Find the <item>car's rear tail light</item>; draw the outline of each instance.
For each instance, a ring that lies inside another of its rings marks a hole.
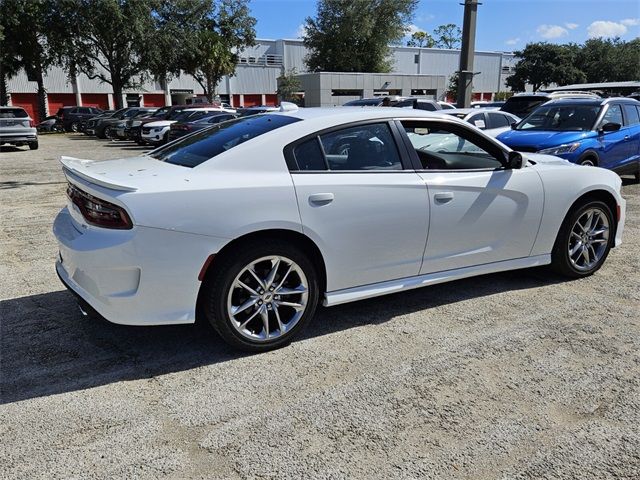
[[[69,183],[67,190],[67,194],[71,201],[78,207],[84,218],[89,224],[105,228],[116,229],[131,229],[133,226],[131,219],[124,209],[116,205],[93,196],[83,191]]]

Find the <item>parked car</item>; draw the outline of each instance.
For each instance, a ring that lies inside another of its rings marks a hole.
[[[116,111],[111,115],[107,117],[101,117],[97,119],[91,119],[96,121],[95,123],[89,122],[86,132],[91,135],[92,134],[102,139],[110,138],[117,125],[123,120],[135,117],[138,112],[149,110],[144,107],[128,107]]]
[[[172,141],[183,136],[205,128],[208,128],[219,124],[223,122],[237,118],[240,115],[229,113],[209,113],[202,118],[191,121],[178,121],[170,125],[168,140]]]
[[[54,116],[47,116],[44,120],[37,124],[36,128],[38,132],[47,132],[62,131],[62,126],[58,124],[58,120],[57,116],[53,115]]]
[[[393,107],[404,108],[410,108],[423,110],[428,111],[435,111],[442,110],[443,106],[438,102],[434,100],[425,99],[419,98],[406,98],[392,105]]]
[[[558,156],[571,162],[583,165],[599,166],[613,170],[620,174],[633,174],[640,182],[640,102],[626,98],[590,99],[573,99],[552,100],[539,107],[526,117],[510,131],[501,134],[496,138],[515,150],[523,152],[536,152]]]
[[[450,109],[454,109],[457,108],[456,106],[448,102],[440,101],[436,102],[440,105],[442,110]]]
[[[153,115],[145,118],[137,119],[132,119],[128,121],[125,129],[128,139],[136,141],[139,145],[144,145],[145,143],[142,139],[142,127],[147,124],[153,122],[165,120],[173,120],[176,115],[186,109],[201,108],[217,108],[223,111],[227,110],[219,103],[213,104],[198,104],[197,107],[193,105],[178,105],[162,107],[155,111]]]
[[[404,100],[407,97],[403,97],[396,95],[390,95],[386,96],[380,96],[369,98],[365,98],[349,101],[343,104],[343,106],[358,106],[362,107],[369,106],[395,106],[397,102]]]
[[[249,116],[264,113],[279,111],[279,107],[265,106],[256,106],[252,107],[241,108],[237,109],[237,113],[241,116]]]
[[[0,106],[0,146],[6,144],[17,146],[29,145],[30,150],[34,150],[38,149],[38,139],[37,130],[35,127],[35,123],[24,109],[20,107],[8,107]]]
[[[87,132],[87,128],[92,129],[95,125],[98,119],[102,118],[111,117],[116,112],[113,110],[104,110],[101,114],[91,118],[82,120],[79,127],[78,131],[83,133],[86,135],[91,135]]]
[[[487,134],[495,137],[500,134],[511,129],[511,125],[518,123],[521,119],[507,112],[496,111],[490,108],[468,108],[466,109],[452,109],[444,110],[442,113],[454,116],[473,125],[482,130]]]
[[[513,114],[521,118],[524,118],[539,106],[553,99],[568,98],[581,98],[594,99],[601,98],[596,94],[589,92],[578,91],[574,92],[570,91],[564,92],[555,92],[549,93],[545,92],[527,93],[523,93],[517,94],[509,98],[500,108],[500,110]]]
[[[325,108],[290,110],[240,118],[184,137],[139,157],[94,162],[64,157],[60,160],[69,184],[67,206],[58,214],[53,227],[60,253],[55,266],[63,283],[80,299],[81,308],[121,324],[152,325],[195,322],[196,314],[209,321],[228,343],[246,350],[260,351],[279,347],[291,341],[311,319],[319,302],[329,306],[482,274],[549,264],[567,277],[578,278],[593,274],[602,266],[611,248],[620,244],[626,215],[620,177],[605,169],[579,167],[554,156],[517,153],[454,116],[415,110],[383,109]],[[414,146],[412,139],[444,134],[459,136],[456,145],[469,145],[453,151]]]
[[[471,102],[470,106],[473,108],[486,108],[499,109],[507,102],[503,101],[478,101],[474,102]]]
[[[59,108],[56,114],[59,123],[64,131],[71,132],[78,132],[80,129],[80,125],[83,120],[87,120],[103,113],[102,109],[94,107],[89,107],[68,106]]]
[[[158,109],[154,107],[140,107],[135,114],[131,115],[129,118],[121,120],[113,125],[109,130],[107,137],[116,140],[129,140],[129,133],[127,130],[127,125],[131,122],[139,121],[145,118],[148,118],[153,116]]]
[[[169,139],[169,131],[171,124],[178,122],[185,122],[197,120],[210,113],[219,113],[224,111],[219,108],[202,108],[198,107],[185,109],[177,113],[167,120],[161,120],[148,123],[142,126],[141,135],[141,139],[142,143],[156,146],[166,143]]]

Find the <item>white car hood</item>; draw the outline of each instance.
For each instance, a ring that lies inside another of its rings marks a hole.
[[[550,165],[577,166],[577,165],[559,157],[555,156],[537,153],[523,153],[523,156],[528,159],[529,159],[537,164]]]

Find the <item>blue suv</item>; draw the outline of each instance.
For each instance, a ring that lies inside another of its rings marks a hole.
[[[640,102],[629,98],[583,99],[572,98],[552,100],[538,107],[517,124],[512,126],[512,130],[501,134],[496,138],[517,152],[534,152],[558,156],[576,164],[598,166],[613,170],[620,174],[635,174],[636,181],[640,181]]]

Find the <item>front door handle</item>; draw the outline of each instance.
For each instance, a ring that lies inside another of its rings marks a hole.
[[[628,141],[630,139],[629,135],[625,135],[624,138],[625,141]]]
[[[334,200],[334,193],[316,193],[318,194],[313,194],[309,196],[309,201],[312,205],[319,206],[326,205],[330,203]]]
[[[435,194],[434,197],[435,202],[439,204],[444,204],[449,202],[453,200],[454,196],[453,192],[441,192]]]

